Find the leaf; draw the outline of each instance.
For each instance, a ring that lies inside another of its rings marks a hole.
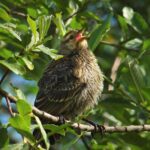
[[[37,35],[36,32],[37,34],[36,28],[37,30],[36,23],[36,22],[30,18],[30,16],[28,14],[27,21],[28,23],[34,36],[34,38],[35,40]]]
[[[2,8],[0,8],[0,18],[1,18],[6,21],[8,22],[12,19],[11,18],[6,11]]]
[[[147,34],[148,31],[149,33],[149,27],[147,23],[144,19],[139,13],[135,12],[134,11],[132,8],[128,7],[124,7],[123,10],[123,15],[125,18],[128,24],[132,26],[134,30],[135,29],[138,33],[143,34],[143,33]]]
[[[66,32],[63,20],[62,21],[62,17],[61,13],[56,13],[54,18],[53,16],[53,21],[57,27],[59,31],[59,34],[62,36],[64,36]]]
[[[135,50],[140,47],[142,46],[143,42],[141,39],[136,38],[134,39],[133,39],[125,43],[125,47],[128,48],[135,49]]]
[[[38,19],[39,31],[40,35],[40,39],[43,39],[46,35],[50,26],[51,21],[52,17],[53,16],[40,16]]]
[[[37,123],[39,127],[44,140],[46,147],[47,150],[49,150],[50,146],[49,140],[45,131],[40,120],[37,116],[34,116]]]
[[[30,142],[34,142],[34,138],[31,132],[28,120],[29,120],[29,115],[24,117],[20,115],[16,115],[16,116],[9,119],[9,121],[10,125],[14,128],[21,134],[27,138]]]
[[[26,144],[23,143],[19,143],[17,144],[13,144],[9,145],[2,149],[3,150],[29,150],[29,144],[24,143]]]
[[[92,33],[90,37],[89,44],[90,49],[93,51],[94,51],[99,44],[102,39],[110,29],[110,23],[112,16],[113,15],[109,15],[106,20],[102,23],[102,26],[101,24],[97,25],[97,26],[93,32]]]
[[[57,60],[63,57],[64,56],[56,54],[53,52],[57,50],[52,49],[48,49],[50,48],[43,46],[45,45],[40,45],[37,47],[36,48],[34,51],[41,51],[46,54],[50,56],[52,59]]]
[[[11,83],[10,84],[11,86],[15,92],[17,96],[17,99],[21,99],[25,100],[26,98],[24,94],[21,90],[22,89],[20,89],[16,87]]]
[[[7,129],[3,127],[1,128],[0,126],[0,137],[1,135],[0,142],[0,148],[4,148],[7,144],[8,146],[9,141],[8,132],[7,134]]]
[[[52,131],[51,132],[51,134],[57,133],[58,134],[65,136],[65,130],[64,129],[69,126],[66,124],[60,126],[52,124],[46,124],[48,125],[44,125],[44,129]]]
[[[31,17],[36,18],[37,18],[38,14],[37,9],[36,8],[28,7],[27,10],[28,13]]]
[[[30,70],[33,70],[34,69],[34,65],[33,64],[29,59],[27,56],[23,56],[22,59],[26,65]]]
[[[145,39],[143,43],[142,51],[146,51],[144,50],[149,51],[150,51],[150,39]]]
[[[0,64],[4,65],[6,67],[12,71],[13,72],[17,74],[23,75],[23,73],[24,75],[26,71],[24,67],[25,66],[21,66],[23,65],[18,62],[20,61],[17,61],[17,60],[13,58],[10,58],[6,60],[0,60]]]
[[[126,22],[125,18],[121,17],[123,16],[118,15],[118,20],[120,24],[122,31],[123,35],[122,33],[123,39],[121,40],[125,41],[124,40],[128,39],[129,34],[128,27],[127,23]]]
[[[14,56],[13,52],[5,48],[1,48],[3,49],[0,49],[0,57],[4,57],[2,58],[7,59]]]
[[[17,109],[19,112],[19,114],[23,116],[28,115],[32,112],[32,107],[31,106],[27,101],[23,100],[18,100],[17,103]]]
[[[10,24],[6,23],[8,24],[0,24],[0,29],[3,29],[3,32],[7,32],[11,34],[11,35],[20,41],[22,41],[22,40],[20,36],[17,31],[15,31],[16,26],[13,26],[13,24],[8,23]]]

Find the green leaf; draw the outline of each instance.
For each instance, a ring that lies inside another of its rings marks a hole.
[[[18,32],[16,31],[15,30],[16,26],[12,25],[14,24],[6,23],[8,24],[0,24],[0,29],[2,29],[2,32],[6,32],[9,33],[14,37],[20,41],[22,41],[22,40]]]
[[[37,10],[36,8],[28,7],[27,10],[28,13],[31,17],[36,18],[37,18],[38,15]]]
[[[150,39],[145,39],[143,43],[142,51],[146,51],[144,50],[148,51],[146,50],[150,51]]]
[[[3,150],[29,150],[29,144],[24,143],[26,144],[23,143],[19,143],[17,144],[13,144],[9,145],[2,149]]]
[[[19,112],[19,114],[23,116],[28,115],[32,112],[32,107],[31,106],[27,101],[23,100],[18,100],[17,103],[17,108]]]
[[[34,39],[36,39],[37,33],[36,28],[37,30],[36,23],[36,22],[30,18],[30,16],[28,14],[27,21],[28,23],[34,36]]]
[[[21,65],[17,60],[13,58],[9,58],[8,60],[0,60],[0,64],[4,65],[6,67],[12,71],[13,72],[17,74],[23,75],[24,73],[25,75],[26,70],[25,69],[23,65],[22,67],[22,63]]]
[[[133,49],[137,50],[136,49],[141,47],[143,43],[144,42],[140,39],[137,38],[133,39],[125,43],[125,47]]]
[[[66,32],[64,22],[63,22],[61,13],[56,13],[54,18],[53,16],[53,20],[59,31],[59,34],[62,36],[64,36]]]
[[[110,23],[112,16],[113,15],[109,15],[106,20],[102,23],[102,26],[101,24],[97,25],[97,26],[93,32],[92,32],[89,42],[89,46],[92,51],[94,51],[99,44],[102,39],[110,29]]]
[[[6,21],[8,22],[12,19],[11,18],[6,11],[2,8],[0,8],[0,18],[1,18]]]
[[[128,24],[132,26],[134,30],[135,29],[138,33],[142,34],[145,33],[146,35],[149,31],[149,27],[147,23],[144,19],[139,13],[135,12],[134,11],[132,8],[128,7],[124,7],[123,10],[123,15],[125,18]]]
[[[21,99],[25,100],[26,98],[24,94],[21,90],[22,89],[20,89],[16,87],[11,83],[10,84],[17,96],[17,99]]]
[[[51,132],[51,134],[57,133],[58,134],[65,136],[65,130],[64,130],[67,126],[68,128],[68,124],[65,124],[60,126],[52,124],[46,124],[45,126],[44,124],[44,129],[52,131]]]
[[[28,123],[30,116],[28,115],[25,116],[17,115],[16,116],[9,119],[9,121],[10,125],[14,128],[21,134],[27,138],[30,142],[34,142],[34,138],[32,134],[30,129],[29,122]]]
[[[46,35],[50,26],[51,21],[52,17],[53,16],[40,16],[38,19],[39,31],[40,35],[40,39],[43,39]]]
[[[1,128],[0,126],[0,137],[1,135],[0,142],[0,148],[3,148],[8,145],[9,141],[8,132],[7,134],[7,129],[3,127]]]
[[[39,127],[44,140],[46,147],[47,150],[49,150],[50,146],[49,140],[47,135],[45,131],[39,118],[35,116],[34,116],[37,123]]]
[[[50,56],[52,59],[57,60],[63,57],[64,56],[56,54],[53,52],[57,50],[52,49],[48,49],[50,48],[43,46],[45,45],[40,45],[37,47],[36,48],[34,51],[40,51]]]
[[[121,17],[123,16],[118,15],[118,20],[120,24],[122,31],[123,40],[122,38],[123,42],[124,40],[128,39],[129,35],[128,26],[126,22],[125,18]]]
[[[1,48],[3,49],[0,49],[0,57],[4,57],[2,58],[7,59],[14,56],[13,52],[5,48]]]
[[[32,69],[33,71],[34,67],[33,63],[29,60],[28,56],[23,56],[22,59],[26,65],[31,71]]]

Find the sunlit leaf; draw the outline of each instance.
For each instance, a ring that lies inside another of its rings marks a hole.
[[[34,65],[33,64],[29,59],[27,56],[23,56],[22,59],[26,65],[30,70],[33,70],[34,69]]]
[[[1,13],[0,18],[1,18],[6,21],[10,21],[11,19],[11,18],[6,11],[2,8],[0,8],[0,15]]]
[[[20,41],[22,41],[21,37],[20,36],[16,30],[15,32],[15,28],[17,27],[13,26],[10,26],[13,24],[0,24],[0,29],[4,30],[2,31],[4,32],[8,32],[9,33],[14,37]]]
[[[130,48],[134,50],[135,49],[136,51],[138,47],[139,48],[142,46],[143,42],[141,39],[136,38],[134,39],[133,39],[125,43],[125,47]]]
[[[49,140],[45,131],[39,118],[35,116],[34,116],[36,121],[38,125],[42,135],[47,149],[51,148],[50,147],[50,145]]]
[[[40,16],[38,19],[39,31],[40,35],[40,39],[43,39],[46,35],[50,26],[52,16]]]
[[[31,106],[27,101],[23,100],[18,100],[17,103],[17,109],[19,112],[19,114],[23,116],[28,115],[32,112],[32,107]]]
[[[36,28],[37,30],[36,23],[33,19],[32,20],[30,16],[28,16],[27,19],[28,23],[30,26],[32,32],[34,36],[34,39],[36,39],[36,34],[37,36],[36,32],[37,34]]]
[[[142,34],[143,33],[147,34],[145,33],[149,32],[149,27],[147,23],[144,19],[139,13],[135,12],[134,11],[132,8],[128,7],[124,7],[123,10],[123,15],[126,19],[127,22],[138,32]]]
[[[50,48],[43,46],[45,45],[40,45],[37,47],[36,48],[34,51],[40,51],[48,55],[53,59],[57,60],[63,57],[62,55],[57,55],[59,54],[54,53],[54,49],[48,49]]]
[[[30,127],[28,123],[28,120],[29,116],[14,115],[16,116],[9,119],[9,121],[10,125],[14,128],[20,133],[26,137],[26,138],[30,140],[30,142],[34,142],[34,139],[30,129]]]
[[[22,89],[20,89],[16,87],[11,83],[12,84],[10,84],[16,94],[18,99],[22,99],[25,100],[26,98],[24,94],[21,90]]]
[[[57,13],[56,13],[54,18],[53,16],[53,20],[57,27],[59,31],[59,34],[62,36],[64,36],[66,32],[65,27],[63,22],[61,13]]]
[[[17,74],[23,75],[26,71],[24,67],[25,66],[21,66],[23,65],[19,63],[16,59],[11,58],[7,60],[0,60],[0,64],[1,64],[8,68],[9,69],[13,72]]]

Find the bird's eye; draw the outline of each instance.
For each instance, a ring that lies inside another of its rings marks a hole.
[[[72,34],[70,37],[71,40],[75,38],[74,37]]]

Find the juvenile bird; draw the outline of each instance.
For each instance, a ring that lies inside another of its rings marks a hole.
[[[36,98],[35,102],[35,106],[39,109],[56,116],[62,116],[67,119],[73,119],[77,116],[89,109],[93,107],[98,101],[103,89],[103,75],[97,63],[96,58],[93,53],[89,50],[87,40],[82,31],[76,31],[72,30],[66,34],[62,41],[60,51],[59,53],[63,55],[64,57],[58,60],[51,62],[48,66],[38,84],[39,88],[39,91]]]

